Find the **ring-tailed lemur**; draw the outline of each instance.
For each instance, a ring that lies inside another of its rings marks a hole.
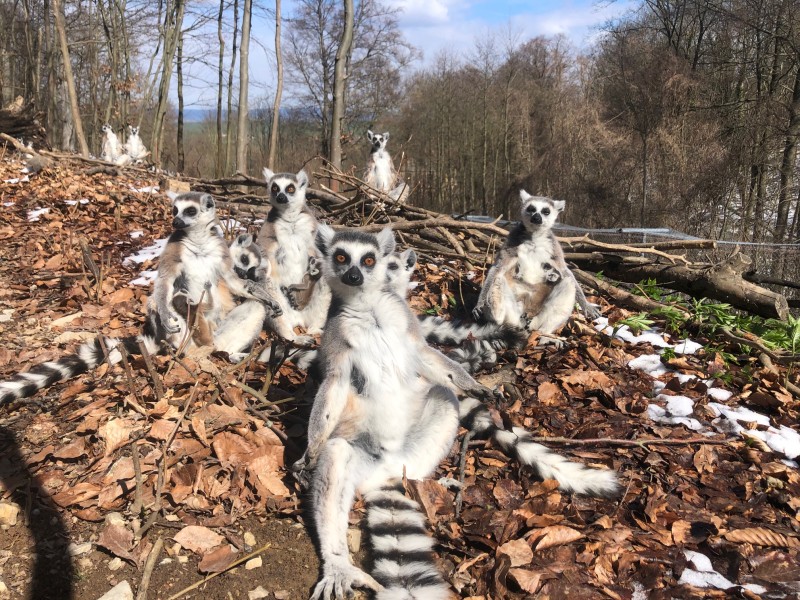
[[[399,204],[404,203],[408,197],[410,189],[399,177],[390,154],[386,149],[390,135],[388,131],[381,134],[376,134],[367,129],[367,138],[371,145],[370,151],[364,175],[364,181],[371,187],[387,194]]]
[[[148,152],[139,135],[139,128],[128,124],[128,134],[126,142],[124,145],[123,149],[132,160],[142,160],[147,157]]]
[[[254,242],[251,234],[240,234],[231,242],[230,251],[234,271],[240,278],[260,282],[265,281],[269,275],[270,267],[269,262],[263,261],[260,247]]]
[[[256,239],[264,257],[270,264],[271,276],[276,286],[283,292],[279,298],[284,315],[280,323],[269,320],[272,328],[282,337],[294,341],[298,339],[294,331],[294,327],[303,327],[308,334],[320,333],[324,324],[331,296],[327,284],[318,278],[317,251],[314,243],[317,221],[306,204],[307,174],[301,170],[298,174],[280,173],[276,174],[265,167],[264,174],[269,186],[271,209]]]
[[[588,303],[583,292],[566,264],[561,247],[551,230],[558,215],[564,208],[564,201],[555,201],[545,197],[532,196],[521,189],[521,222],[512,230],[485,279],[473,316],[478,320],[482,319],[523,329],[530,333],[536,331],[549,335],[561,328],[573,312],[576,299],[588,319],[598,318],[599,312]]]
[[[241,279],[234,274],[228,247],[216,231],[217,221],[214,201],[211,195],[192,192],[173,197],[173,230],[161,255],[153,292],[148,301],[146,318],[141,335],[118,339],[99,335],[94,341],[82,345],[75,354],[37,365],[5,382],[0,382],[0,404],[33,395],[39,390],[93,369],[105,360],[103,344],[109,352],[108,360],[113,364],[121,361],[121,353],[115,349],[121,344],[128,352],[139,353],[138,342],[142,341],[148,352],[156,352],[162,341],[177,349],[182,346],[187,349],[213,341],[214,348],[236,357],[246,350],[260,334],[268,309],[276,313],[280,311],[271,291],[261,283]],[[234,306],[232,295],[247,299],[242,305]]]
[[[108,124],[104,124],[101,128],[103,135],[101,155],[102,160],[109,162],[115,163],[120,157],[124,155],[122,146],[113,128]]]
[[[333,296],[320,350],[325,376],[314,401],[308,431],[308,450],[295,469],[312,468],[312,511],[318,534],[323,574],[312,595],[312,600],[349,597],[355,587],[367,587],[377,592],[377,599],[402,598],[434,599],[450,597],[449,589],[434,566],[431,555],[432,542],[416,503],[404,497],[396,485],[402,478],[419,479],[429,476],[449,451],[458,429],[458,407],[453,388],[480,398],[492,397],[492,392],[472,379],[461,367],[427,345],[420,334],[418,321],[405,300],[386,284],[387,264],[396,244],[389,228],[376,235],[349,230],[336,233],[328,226],[318,226],[317,243],[323,258],[323,271]],[[371,576],[352,564],[347,545],[348,516],[357,490],[364,493],[368,505],[367,523],[375,556],[373,572]]]

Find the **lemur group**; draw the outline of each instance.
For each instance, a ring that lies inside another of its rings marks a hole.
[[[120,346],[138,354],[140,342],[152,353],[164,345],[189,350],[210,347],[240,360],[264,329],[302,348],[290,359],[309,372],[308,384],[316,389],[308,426],[307,450],[292,468],[299,481],[310,487],[309,499],[323,567],[311,599],[351,598],[354,588],[370,588],[379,600],[451,598],[451,591],[434,560],[433,545],[418,504],[405,495],[402,480],[429,478],[452,448],[460,426],[492,439],[509,457],[534,468],[542,478],[556,479],[563,491],[607,497],[617,495],[619,486],[615,472],[574,463],[533,441],[525,429],[497,427],[485,403],[498,394],[477,382],[470,374],[491,360],[497,348],[523,346],[533,331],[552,335],[568,320],[578,302],[589,318],[597,317],[567,266],[552,227],[565,202],[520,192],[520,223],[512,230],[485,279],[471,323],[456,323],[412,312],[406,297],[417,260],[413,248],[399,252],[389,226],[376,234],[353,229],[335,229],[317,220],[305,202],[309,179],[305,172],[279,174],[264,168],[271,208],[256,239],[243,233],[228,246],[223,238],[213,196],[196,191],[172,197],[172,232],[162,254],[141,335],[119,340],[102,336],[80,347],[76,354],[38,365],[0,384],[0,404],[33,395],[45,387],[92,369],[103,361],[121,361]],[[372,558],[369,574],[352,563],[347,542],[349,514],[357,493],[364,496]],[[369,133],[372,149],[367,173],[384,177],[387,134]],[[431,343],[456,347],[447,356]],[[314,334],[321,334],[320,346],[313,348]]]

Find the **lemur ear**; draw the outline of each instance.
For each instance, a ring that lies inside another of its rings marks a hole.
[[[309,179],[308,181],[308,176],[304,170],[300,170],[296,175],[296,179],[297,177],[299,187],[304,188],[307,186]]]
[[[387,141],[388,141],[389,137],[390,137],[390,133],[388,132],[384,132],[382,135],[384,136],[384,140]]]
[[[367,134],[366,132],[367,138],[371,141],[372,141],[374,136],[373,132],[371,130],[367,130]]]
[[[268,168],[269,167],[264,167],[263,170],[263,175],[266,181],[268,182],[273,178],[274,174],[275,173]]]
[[[409,248],[401,254],[401,259],[404,263],[406,265],[406,269],[409,270],[413,268],[416,264],[417,260],[417,256],[414,250]]]
[[[529,200],[529,199],[533,197],[529,194],[523,189],[521,189],[520,192],[520,199],[523,204]]]
[[[396,243],[392,229],[390,227],[386,227],[379,232],[376,237],[378,241],[379,246],[385,257],[395,251]]]
[[[553,200],[553,205],[556,211],[559,213],[563,211],[565,207],[565,201],[561,200]]]
[[[315,244],[317,248],[323,256],[327,256],[332,241],[335,234],[335,232],[328,224],[320,223],[317,228],[315,239]]]
[[[203,194],[200,199],[203,208],[207,210],[215,208],[215,202],[213,197],[209,194]]]

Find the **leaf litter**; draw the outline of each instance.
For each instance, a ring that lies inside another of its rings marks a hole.
[[[487,442],[473,441],[466,456],[461,512],[456,516],[454,491],[435,480],[409,483],[409,492],[419,500],[437,540],[441,567],[458,594],[465,598],[723,598],[734,592],[749,598],[796,597],[800,588],[800,477],[794,460],[799,403],[759,361],[745,356],[728,365],[686,336],[674,341],[659,332],[615,333],[605,320],[596,325],[601,332],[574,334],[564,350],[528,348],[517,355],[506,353],[495,370],[479,377],[484,383],[501,386],[506,400],[493,407],[496,421],[525,427],[542,438],[576,440],[575,444],[553,443],[549,446],[589,465],[611,468],[619,472],[625,495],[612,501],[562,494],[553,481],[542,481]],[[183,549],[193,554],[197,573],[218,573],[249,550],[235,528],[249,517],[302,521],[304,496],[285,468],[302,453],[308,402],[302,399],[303,374],[285,363],[269,382],[267,365],[252,361],[237,370],[222,358],[154,357],[151,370],[141,356],[130,356],[130,375],[121,364],[52,387],[34,401],[3,412],[0,423],[19,438],[24,464],[1,464],[16,477],[4,477],[0,501],[5,501],[32,476],[66,516],[95,528],[95,545],[141,569],[152,546],[146,517],[154,514],[171,526],[171,556]],[[0,257],[0,302],[14,317],[1,322],[0,374],[5,378],[34,363],[59,357],[96,331],[115,337],[138,333],[149,289],[136,279],[156,269],[157,244],[169,234],[168,199],[152,193],[160,182],[148,175],[125,172],[116,178],[87,174],[61,162],[52,175],[41,173],[26,182],[0,183]],[[473,265],[424,257],[416,276],[411,302],[416,311],[463,317],[462,299],[479,290]],[[85,239],[103,273],[101,282],[86,271],[78,240]],[[436,477],[458,478],[460,439]],[[20,165],[7,158],[0,162],[0,182],[10,178]],[[279,592],[284,597],[304,597],[309,588],[294,590],[288,580]],[[629,313],[608,305],[603,311],[613,322]],[[363,519],[363,502],[357,502],[351,524]],[[663,358],[662,349],[672,347],[678,360]],[[238,215],[235,225],[257,230]],[[32,210],[39,210],[37,222],[27,220]],[[263,399],[285,403],[264,406]],[[257,586],[244,580],[243,591]]]

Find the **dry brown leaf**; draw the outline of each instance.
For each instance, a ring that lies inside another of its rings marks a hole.
[[[545,406],[554,406],[561,405],[564,401],[564,396],[558,385],[549,381],[547,381],[540,384],[537,391],[536,396],[539,403]]]
[[[133,423],[125,419],[112,419],[99,428],[98,433],[99,437],[105,440],[105,446],[104,455],[109,456],[116,450],[126,444],[130,441],[130,434],[134,427]]]
[[[132,549],[134,536],[132,531],[121,525],[111,524],[107,524],[101,533],[98,539],[97,544],[120,558],[124,559],[136,564],[136,560],[131,551]]]
[[[542,574],[541,572],[536,572],[525,569],[515,568],[511,568],[508,572],[509,576],[519,585],[522,590],[530,594],[535,594],[538,590],[541,584]]]
[[[214,573],[223,571],[233,562],[236,552],[231,545],[226,543],[204,555],[198,566],[199,571],[205,573]]]
[[[60,459],[74,459],[86,455],[86,445],[83,437],[78,437],[71,442],[61,447],[53,453],[53,456]]]
[[[748,543],[761,546],[769,546],[789,548],[800,548],[800,541],[797,537],[787,536],[769,529],[760,527],[753,527],[728,531],[723,536],[726,540],[736,543]]]
[[[172,538],[183,547],[196,553],[201,554],[206,554],[212,549],[221,545],[225,540],[225,538],[205,526],[190,525],[185,527]]]
[[[561,525],[553,525],[533,532],[530,537],[534,537],[539,540],[534,547],[535,550],[542,550],[553,547],[568,544],[584,537],[582,533],[569,527]]]
[[[522,539],[518,539],[507,542],[497,548],[497,554],[509,557],[511,567],[517,567],[530,564],[533,558],[533,552],[526,540]]]

